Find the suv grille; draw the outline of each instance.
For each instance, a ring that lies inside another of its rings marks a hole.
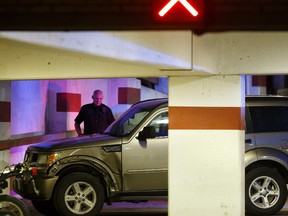
[[[30,152],[26,152],[24,159],[25,162],[30,163],[34,163],[32,162],[36,163],[38,159],[38,154],[36,153]]]

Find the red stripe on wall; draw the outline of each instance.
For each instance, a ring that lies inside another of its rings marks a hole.
[[[69,93],[57,93],[57,102],[56,106],[57,108],[57,112],[79,112],[79,111],[81,107],[81,94]]]
[[[118,90],[118,104],[132,104],[136,103],[140,101],[140,89],[136,88],[134,88],[120,87]]]
[[[211,130],[244,130],[244,110],[239,107],[169,107],[169,129],[198,130],[202,130],[206,129]]]
[[[11,120],[11,102],[1,101],[0,102],[0,122],[10,122]]]

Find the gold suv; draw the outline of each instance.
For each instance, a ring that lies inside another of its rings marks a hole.
[[[15,191],[26,199],[31,199],[34,206],[38,211],[45,214],[57,212],[61,215],[70,216],[80,215],[85,216],[99,215],[104,202],[110,204],[116,201],[140,201],[152,199],[167,199],[168,189],[168,99],[156,99],[141,102],[134,105],[124,113],[106,130],[105,134],[97,134],[59,140],[37,144],[29,147],[26,152],[24,161],[32,167],[36,188],[31,184],[18,179],[13,184]]]

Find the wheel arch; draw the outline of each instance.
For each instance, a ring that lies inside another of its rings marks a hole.
[[[258,148],[260,149],[256,149],[246,152],[245,155],[245,173],[247,173],[253,169],[261,167],[266,167],[274,169],[276,169],[279,174],[282,175],[286,182],[287,184],[288,182],[288,171],[287,173],[288,167],[288,156],[279,150],[267,148]]]
[[[277,171],[285,180],[287,184],[288,182],[288,174],[286,169],[284,165],[276,161],[272,160],[258,160],[248,165],[245,169],[245,173],[247,173],[252,170],[257,168],[264,167],[265,167],[277,170]]]
[[[108,200],[111,196],[112,192],[117,191],[119,190],[118,186],[117,181],[112,171],[107,165],[100,161],[96,159],[89,157],[85,156],[81,157],[80,156],[76,158],[73,156],[74,157],[70,157],[64,158],[54,163],[47,171],[48,175],[58,176],[57,183],[56,181],[55,187],[63,177],[71,173],[80,172],[85,172],[92,175],[96,177],[100,177],[100,182],[102,183],[105,190],[105,195]],[[54,186],[53,193],[55,188]]]

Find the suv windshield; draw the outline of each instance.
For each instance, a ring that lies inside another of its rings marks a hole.
[[[112,136],[121,137],[129,135],[139,124],[150,112],[158,106],[159,106],[159,102],[155,103],[156,102],[152,100],[144,104],[137,104],[133,106],[125,112],[113,123],[109,126],[105,132],[110,134]]]

